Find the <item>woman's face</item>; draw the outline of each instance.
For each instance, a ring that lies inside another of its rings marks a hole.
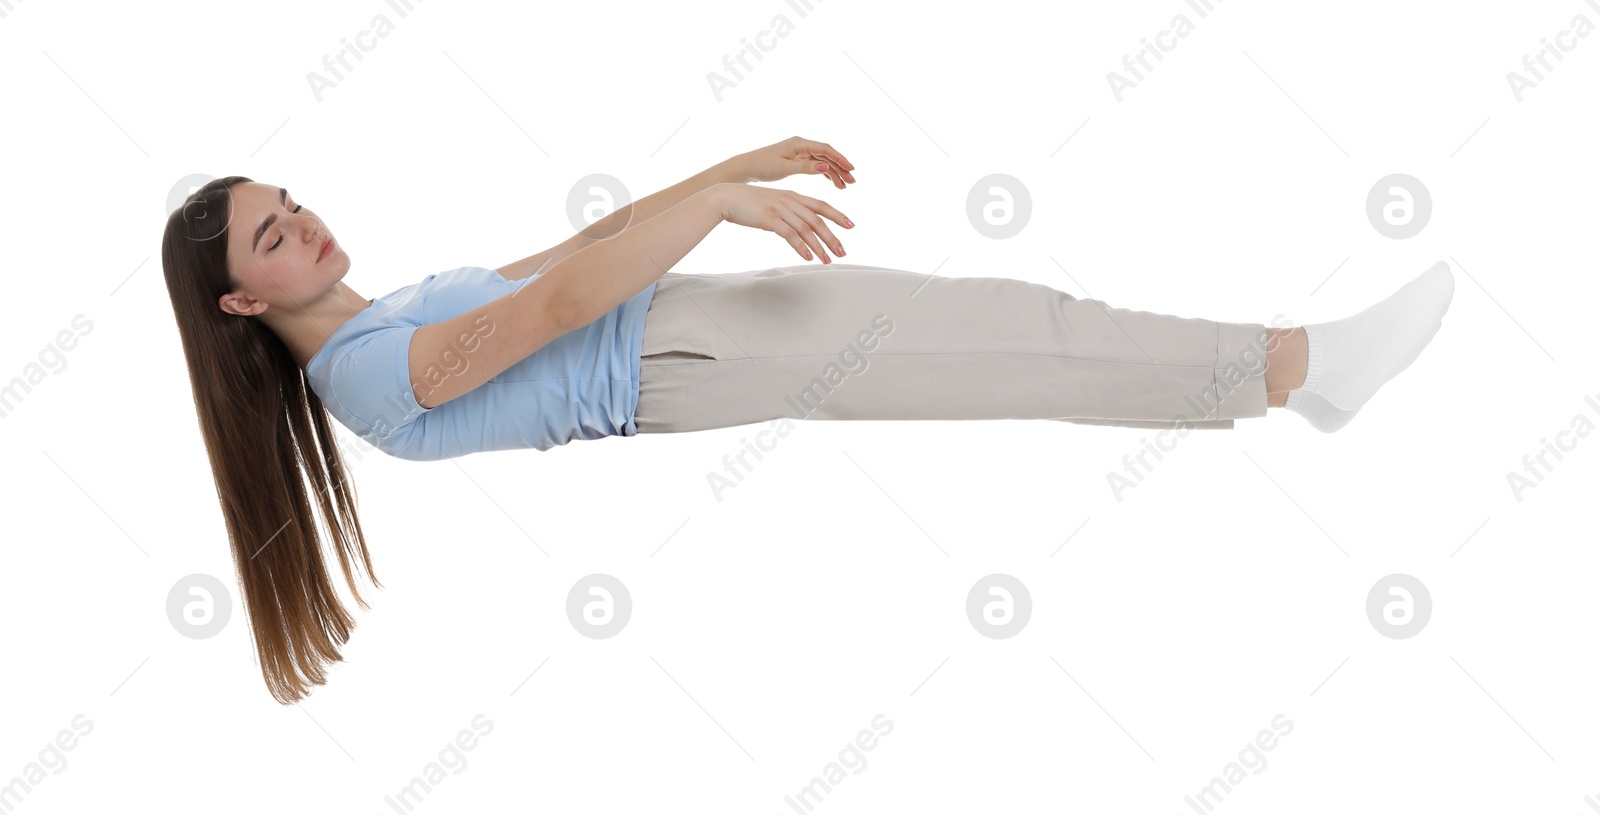
[[[326,257],[318,257],[332,237],[322,220],[284,189],[258,182],[242,182],[232,186],[227,253],[229,268],[240,289],[221,298],[223,310],[243,314],[259,314],[270,306],[295,310],[316,300],[342,279],[349,269],[349,257],[337,243],[332,244]]]

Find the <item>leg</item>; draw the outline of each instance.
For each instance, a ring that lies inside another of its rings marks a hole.
[[[716,275],[669,273],[659,282],[646,319],[641,359],[640,395],[634,417],[640,432],[681,432],[779,419],[1045,419],[1142,427],[1232,427],[1232,420],[1266,415],[1267,329],[1256,323],[1227,323],[1114,308],[1039,284],[1007,278],[954,278],[835,262]]]
[[[1267,344],[1269,350],[1265,378],[1269,407],[1284,407],[1288,392],[1302,385],[1305,377],[1307,361],[1307,342],[1304,329],[1298,327],[1286,329],[1268,329],[1269,335]]]

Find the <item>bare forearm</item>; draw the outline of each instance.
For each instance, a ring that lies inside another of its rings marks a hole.
[[[593,241],[551,266],[534,285],[557,286],[555,301],[563,304],[561,311],[568,315],[569,330],[587,325],[663,276],[722,221],[721,204],[716,185],[712,184],[689,194],[675,204],[607,239]]]
[[[689,197],[718,183],[743,183],[748,180],[740,175],[736,160],[730,159],[700,172],[673,185],[622,207],[595,222],[552,249],[540,261],[547,268],[585,247],[636,226],[677,205]]]
[[[669,187],[622,207],[578,234],[590,242],[598,238],[590,238],[589,234],[609,235],[618,230],[616,224],[621,224],[624,229],[637,225],[669,209],[694,194],[719,183],[742,183],[747,180],[739,175],[734,160],[729,159]]]

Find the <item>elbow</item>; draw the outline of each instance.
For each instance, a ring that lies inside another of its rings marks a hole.
[[[563,333],[585,327],[600,319],[614,304],[604,303],[608,295],[592,266],[606,266],[605,258],[586,251],[600,244],[589,240],[582,248],[572,251],[541,273],[540,278],[534,285],[544,285],[545,316]]]
[[[539,290],[543,308],[537,307],[542,313],[544,320],[556,328],[558,335],[588,325],[600,317],[603,310],[597,311],[594,307],[594,296],[586,290],[585,282],[571,280],[569,273],[553,274],[559,267],[546,275],[536,286],[543,284],[543,288]]]
[[[587,325],[597,317],[592,312],[587,302],[571,298],[558,298],[551,306],[548,312],[550,321],[554,323],[560,333],[565,333]]]
[[[556,326],[558,333],[565,333],[586,324],[583,320],[585,310],[581,304],[573,301],[562,301],[551,305],[547,319]]]
[[[549,280],[548,287],[539,290],[543,302],[540,311],[544,321],[557,329],[557,333],[564,333],[584,324],[583,320],[587,310],[587,306],[582,297],[570,290],[570,286],[562,285],[566,280]]]

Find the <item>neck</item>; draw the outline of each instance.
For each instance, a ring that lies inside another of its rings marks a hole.
[[[353,317],[371,305],[371,301],[357,293],[341,280],[320,298],[295,308],[270,308],[258,316],[284,342],[300,367],[304,368],[332,334]]]

